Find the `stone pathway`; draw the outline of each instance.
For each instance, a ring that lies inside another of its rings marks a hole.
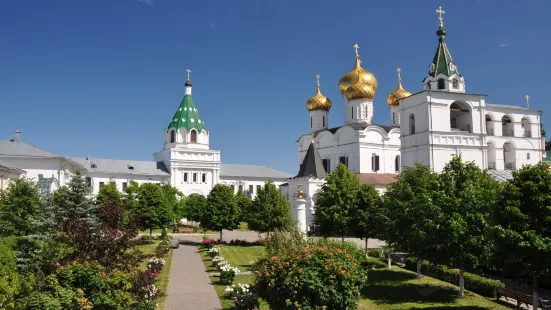
[[[175,249],[173,254],[165,305],[165,310],[179,310],[183,309],[206,310],[217,310],[222,308],[217,295],[212,285],[198,251],[198,247],[190,242],[185,244],[180,244],[179,248]]]

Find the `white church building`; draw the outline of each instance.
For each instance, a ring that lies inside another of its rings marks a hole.
[[[317,93],[306,102],[309,113],[310,132],[301,136],[296,142],[298,153],[299,173],[282,186],[282,191],[293,206],[292,216],[304,231],[312,224],[315,211],[316,193],[324,183],[324,177],[342,163],[353,172],[358,173],[361,183],[374,185],[380,192],[384,192],[387,186],[395,181],[404,167],[422,163],[439,173],[454,155],[460,155],[464,161],[474,161],[481,169],[487,169],[498,181],[512,178],[511,171],[527,164],[535,164],[543,160],[545,139],[542,135],[541,115],[543,111],[517,106],[491,104],[486,101],[486,95],[466,93],[464,76],[460,73],[448,50],[442,16],[444,12],[439,8],[440,26],[437,31],[438,45],[433,59],[423,80],[421,91],[411,94],[402,87],[400,72],[398,68],[398,87],[387,97],[390,119],[390,125],[376,125],[372,121],[375,104],[373,99],[379,83],[374,75],[364,69],[358,53],[359,46],[355,44],[356,54],[355,65],[351,71],[343,75],[338,84],[343,100],[344,124],[335,128],[328,128],[328,117],[333,102],[321,93],[318,79]]]
[[[156,183],[165,182],[177,188],[185,195],[196,194],[207,195],[216,183],[231,186],[236,194],[238,190],[254,198],[260,187],[269,180],[279,185],[285,182],[291,175],[287,173],[263,166],[228,164],[221,164],[221,151],[209,149],[209,141],[210,133],[201,119],[192,97],[192,84],[189,77],[185,84],[185,95],[164,134],[164,149],[154,154],[154,161],[142,161],[94,158],[89,156],[80,158],[68,157],[44,150],[22,140],[20,131],[15,132],[12,139],[0,141],[0,185],[5,188],[9,180],[23,175],[36,181],[41,191],[50,192],[68,183],[71,177],[78,170],[83,172],[94,194],[98,192],[103,185],[114,182],[120,191],[124,191],[131,180],[141,183],[152,182]]]

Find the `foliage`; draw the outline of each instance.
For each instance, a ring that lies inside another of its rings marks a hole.
[[[115,182],[110,182],[101,187],[96,197],[96,204],[103,206],[112,205],[122,205],[122,200],[123,196],[122,195],[117,188]]]
[[[286,231],[276,231],[265,239],[266,253],[268,257],[279,255],[285,256],[297,249],[303,248],[307,246],[308,244],[307,240],[304,235],[297,226],[293,225]]]
[[[170,209],[170,213],[172,216],[172,220],[177,222],[186,217],[185,212],[185,198],[181,191],[167,183],[162,183],[160,186],[163,193],[168,203]]]
[[[502,268],[507,275],[520,276],[534,276],[538,277],[547,276],[551,273],[551,175],[548,164],[541,163],[534,165],[528,165],[513,172],[513,179],[504,184],[504,188],[492,213],[493,225],[492,234],[496,248],[494,263]]]
[[[362,264],[362,266],[366,269],[376,269],[387,268],[387,263],[380,258],[371,257],[367,257]]]
[[[38,228],[37,223],[38,219],[41,215],[40,196],[35,184],[32,180],[25,178],[21,178],[10,182],[6,190],[0,192],[0,236],[25,236],[36,232]]]
[[[218,266],[220,273],[220,284],[228,285],[232,284],[234,279],[235,279],[236,274],[240,272],[241,271],[237,268],[231,266],[227,263],[225,264],[219,264]]]
[[[13,238],[0,238],[0,309],[14,309],[15,305],[15,298],[20,289],[20,281],[16,265],[16,255],[12,248],[13,244]]]
[[[249,229],[258,232],[272,232],[276,230],[283,230],[288,228],[292,225],[291,214],[291,208],[289,203],[277,188],[272,181],[268,181],[263,187],[259,189],[256,196],[249,209],[246,219]]]
[[[239,211],[240,216],[239,221],[244,221],[246,222],[249,215],[249,211],[253,203],[250,197],[242,192],[243,191],[238,191],[238,192],[235,196],[235,200],[237,204]]]
[[[256,267],[255,287],[259,293],[270,305],[274,309],[357,309],[360,288],[367,283],[367,275],[352,255],[343,249],[324,246],[313,246],[307,248],[297,249],[284,256],[274,256],[262,259]]]
[[[366,184],[361,184],[357,193],[358,195],[355,206],[353,204],[351,211],[354,215],[351,219],[350,224],[352,232],[355,236],[366,240],[366,246],[365,250],[367,255],[367,238],[377,238],[377,232],[376,227],[377,227],[380,199],[378,191],[376,190],[374,186]]]
[[[497,297],[497,288],[506,286],[500,281],[487,278],[472,273],[464,272],[465,283],[465,287],[470,290],[483,296],[493,298]],[[422,269],[429,273],[433,276],[443,281],[454,284],[458,283],[459,277],[459,269],[451,269],[443,265],[434,265],[425,260],[421,262]],[[408,257],[405,261],[405,268],[410,270],[415,271],[417,267],[416,258]]]
[[[202,218],[206,208],[207,203],[207,199],[203,195],[195,194],[190,194],[185,201],[185,217],[189,220],[195,221],[200,223]]]
[[[213,247],[215,248],[210,248],[207,253],[209,257],[214,258],[214,257],[219,255],[220,251],[220,248],[219,248]]]
[[[357,202],[358,197],[357,193],[360,187],[358,175],[354,174],[344,164],[339,164],[335,170],[326,177],[326,181],[319,191],[316,203],[316,211],[314,217],[319,233],[324,236],[328,236],[337,235],[343,238],[350,233],[350,223],[353,213],[353,209]]]
[[[216,243],[216,240],[212,238],[203,238],[202,241],[202,247],[209,249],[213,248]]]
[[[239,212],[233,191],[230,187],[222,184],[216,184],[210,192],[207,198],[207,207],[201,219],[201,226],[209,230],[220,231],[220,236],[223,229],[232,230],[239,227]]]
[[[234,305],[234,309],[239,310],[244,310],[257,309],[260,307],[260,303],[256,294],[250,291],[249,284],[243,284],[241,283],[237,285],[228,286],[225,290],[230,297]]]
[[[142,183],[139,187],[136,197],[137,201],[131,203],[132,207],[131,211],[139,215],[142,221],[142,227],[150,230],[159,227],[166,227],[173,217],[171,207],[164,192],[158,184],[152,183]]]

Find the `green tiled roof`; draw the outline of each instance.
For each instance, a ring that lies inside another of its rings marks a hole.
[[[186,95],[181,102],[180,105],[166,131],[168,132],[171,128],[177,130],[181,128],[185,128],[188,132],[192,129],[196,129],[200,133],[205,127],[204,122],[200,118],[197,110],[192,99],[191,95]]]
[[[445,41],[446,31],[441,25],[437,32],[437,35],[439,39],[439,43],[434,57],[432,62],[435,66],[433,73],[429,72],[429,76],[433,76],[434,77],[440,74],[443,74],[447,76],[450,76],[454,74],[461,75],[457,69],[454,64],[455,69],[451,70],[449,64],[454,63]]]

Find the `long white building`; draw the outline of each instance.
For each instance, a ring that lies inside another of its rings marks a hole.
[[[454,62],[446,44],[446,32],[440,15],[440,26],[437,31],[438,45],[419,92],[412,94],[404,89],[401,82],[400,69],[398,69],[398,84],[396,90],[387,96],[390,119],[389,125],[379,125],[372,122],[374,107],[385,108],[373,101],[378,85],[376,77],[362,67],[357,43],[355,64],[352,70],[343,75],[337,84],[343,97],[343,125],[335,128],[327,128],[329,113],[333,103],[320,92],[319,75],[317,93],[307,101],[306,106],[309,113],[310,132],[303,135],[296,141],[298,155],[299,173],[282,187],[282,191],[293,205],[293,219],[305,218],[308,223],[300,223],[302,228],[313,224],[317,191],[325,182],[324,177],[342,163],[352,171],[358,173],[362,183],[374,185],[380,192],[384,192],[387,186],[395,181],[403,167],[423,163],[439,173],[454,155],[460,155],[464,161],[474,161],[481,169],[486,169],[499,180],[511,178],[511,171],[527,164],[536,164],[544,159],[544,138],[542,138],[541,111],[518,106],[491,104],[487,102],[486,95],[466,93],[465,79]],[[296,203],[300,184],[304,193],[300,203]]]

